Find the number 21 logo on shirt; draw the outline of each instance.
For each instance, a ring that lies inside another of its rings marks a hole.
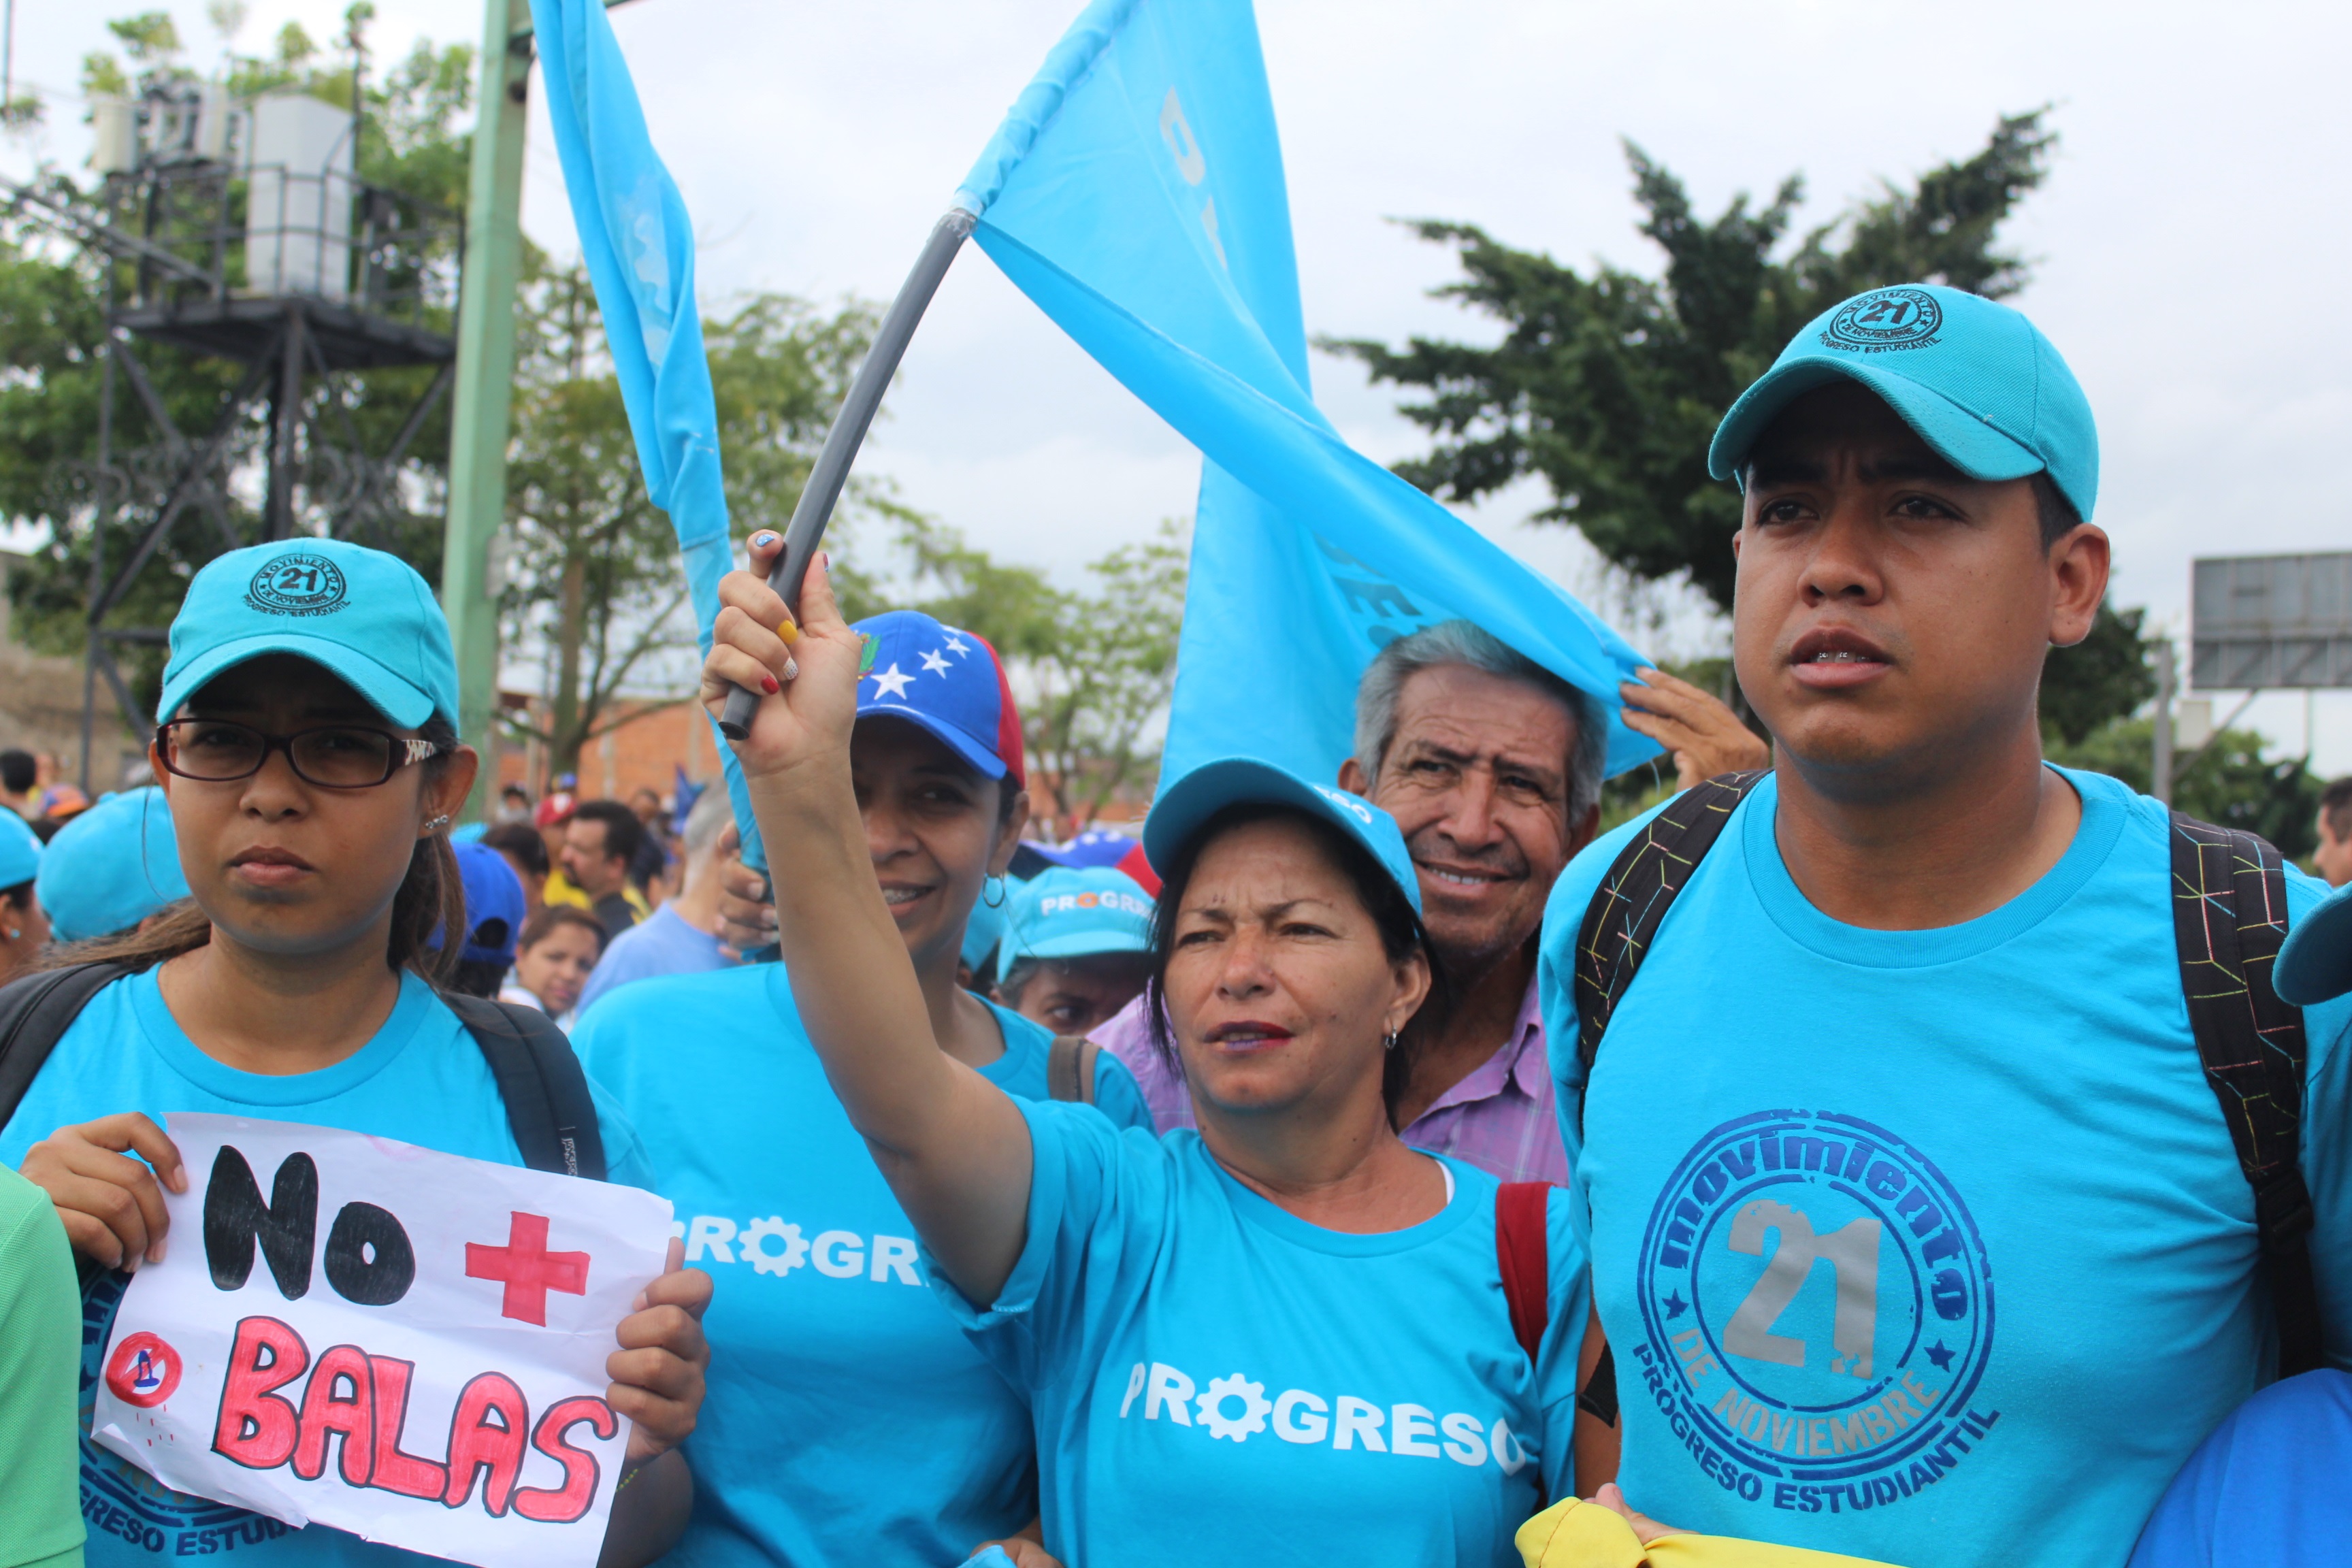
[[[1645,1333],[1634,1349],[1648,1393],[1709,1476],[1742,1497],[1802,1511],[1845,1511],[1896,1502],[1942,1478],[1997,1417],[1970,1408],[1990,1352],[1994,1313],[1990,1261],[1968,1207],[1930,1160],[1894,1134],[1858,1119],[1830,1112],[1769,1111],[1730,1121],[1700,1139],[1665,1184],[1652,1212],[1640,1253],[1640,1300]]]

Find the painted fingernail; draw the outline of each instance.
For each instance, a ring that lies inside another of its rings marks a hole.
[[[795,644],[802,634],[800,629],[794,622],[788,617],[776,627],[776,633],[788,647]]]
[[[781,689],[780,684],[774,677],[763,675],[761,680],[763,689],[767,693],[772,695],[779,693]]]
[[[753,547],[763,549],[773,544],[778,537],[772,531],[763,531],[753,537],[751,543]]]
[[[790,680],[796,679],[798,673],[796,661],[788,656],[783,670],[783,679]]]

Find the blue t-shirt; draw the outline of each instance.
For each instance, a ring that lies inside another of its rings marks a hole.
[[[2352,1552],[2352,1374],[2322,1369],[2271,1385],[2239,1408],[2200,1446],[2164,1495],[2132,1554],[2130,1568],[2271,1568],[2343,1562]]]
[[[666,902],[642,921],[614,938],[591,973],[576,1005],[580,1016],[614,989],[635,981],[661,976],[697,973],[730,966],[718,937],[694,929]]]
[[[765,963],[627,985],[583,1019],[576,1045],[643,1132],[679,1215],[689,1262],[716,1275],[719,1286],[704,1323],[714,1351],[709,1391],[687,1452],[696,1480],[695,1514],[669,1564],[906,1564],[931,1568],[960,1563],[975,1543],[1023,1527],[1035,1511],[1034,1448],[1026,1401],[991,1369],[925,1290],[913,1229],[835,1094],[798,1016],[783,964]],[[993,1008],[1007,1047],[982,1074],[1015,1097],[1046,1098],[1050,1034],[1018,1015]],[[1096,1103],[1113,1123],[1150,1129],[1150,1114],[1129,1072],[1105,1051],[1096,1067]]]
[[[0,1136],[0,1163],[20,1168],[29,1147],[60,1127],[136,1110],[163,1125],[167,1111],[198,1111],[263,1118],[373,1134],[446,1152],[520,1166],[523,1162],[486,1057],[426,982],[404,972],[396,1005],[376,1035],[352,1057],[320,1071],[279,1077],[242,1072],[205,1054],[182,1030],[160,994],[155,969],[112,983],[94,995],[58,1043]],[[170,1490],[88,1437],[103,1354],[129,1274],[96,1273],[85,1286],[81,1417],[81,1499],[90,1568],[122,1568],[235,1551],[238,1561],[278,1565],[425,1568],[442,1560],[369,1542],[323,1525],[298,1531],[242,1509]],[[608,1097],[592,1084],[611,1180],[651,1190],[656,1184],[641,1146]]]
[[[933,1283],[993,1363],[1034,1400],[1045,1546],[1071,1568],[1319,1562],[1351,1565],[1517,1565],[1512,1535],[1546,1497],[1569,1493],[1576,1363],[1588,1311],[1584,1268],[1558,1192],[1549,1210],[1549,1318],[1536,1367],[1515,1339],[1497,1261],[1495,1178],[1450,1157],[1451,1198],[1432,1219],[1393,1233],[1346,1234],[1307,1224],[1244,1186],[1215,1162],[1196,1132],[1121,1132],[1068,1105],[1023,1103],[1036,1152],[1025,1246],[992,1309],[979,1312],[941,1279]]]
[[[1774,833],[1777,789],[1768,777],[1742,803],[1670,910],[1602,1039],[1588,1091],[1570,989],[1574,944],[1591,896],[1638,821],[1589,847],[1556,884],[1545,922],[1540,981],[1563,1127],[1625,1415],[1622,1481],[1633,1506],[1671,1525],[1930,1568],[1971,1564],[2121,1565],[2157,1498],[2196,1444],[2255,1387],[2269,1352],[2251,1194],[2193,1043],[2177,963],[2166,810],[2106,776],[2062,771],[2082,798],[2081,826],[2056,866],[2011,902],[1971,921],[1922,931],[1866,930],[1833,921],[1807,902],[1784,865]],[[2303,1163],[2319,1215],[2311,1242],[2334,1345],[2352,1346],[2352,1196],[2345,1156],[2347,1002],[2305,1011],[2310,1058]],[[2306,912],[2326,889],[2289,868],[2290,913]]]

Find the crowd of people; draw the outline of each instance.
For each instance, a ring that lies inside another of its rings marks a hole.
[[[2034,696],[2046,649],[2084,637],[2106,586],[2091,411],[2057,351],[2015,310],[1928,285],[1863,295],[1809,326],[1723,420],[1708,460],[1742,495],[1734,659],[1766,741],[1718,698],[1656,669],[1608,692],[1580,688],[1468,621],[1439,621],[1381,646],[1353,689],[1354,751],[1322,777],[1238,754],[1166,778],[1139,831],[1036,841],[1013,685],[985,640],[912,610],[845,623],[820,561],[795,613],[767,586],[772,532],[727,578],[700,697],[761,696],[737,762],[752,823],[716,781],[616,802],[509,786],[482,826],[453,826],[476,784],[446,627],[406,564],[352,543],[312,540],[349,586],[327,611],[289,618],[244,590],[283,544],[231,552],[196,576],[176,621],[146,783],[0,838],[0,967],[87,981],[45,1060],[9,1063],[15,990],[1,992],[0,1252],[0,1565],[209,1553],[233,1508],[173,1492],[89,1437],[89,1388],[129,1275],[166,1245],[163,1193],[186,1184],[163,1116],[207,1110],[346,1128],[514,1165],[524,1159],[462,999],[560,1027],[588,1072],[608,1172],[675,1205],[670,1267],[615,1331],[610,1402],[633,1426],[603,1561],[735,1565],[1213,1563],[2116,1564],[2328,1562],[2352,1539],[2352,1216],[2344,1035],[2352,1023],[2352,898],[2102,777],[2043,763]],[[1618,718],[1671,757],[1674,794],[1603,832],[1603,742]],[[318,1527],[240,1537],[239,1551],[283,1563],[391,1562],[401,1554]],[[2322,802],[2319,870],[2352,882],[2352,780]],[[0,772],[19,816],[47,805],[12,752]]]

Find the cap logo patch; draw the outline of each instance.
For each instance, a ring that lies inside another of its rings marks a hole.
[[[873,634],[861,634],[859,673],[864,675],[871,671],[878,650],[878,640]]]
[[[332,613],[343,607],[347,595],[347,581],[337,564],[321,555],[298,552],[275,555],[257,572],[248,587],[245,603],[256,611],[296,616],[315,616]]]
[[[1855,298],[1836,313],[1821,340],[1829,348],[1867,353],[1932,346],[1942,323],[1941,308],[1932,294],[1918,289],[1896,288],[1875,290]]]
[[[1369,827],[1373,824],[1373,817],[1370,809],[1361,799],[1351,795],[1316,784],[1312,787],[1329,802],[1349,813]]]

